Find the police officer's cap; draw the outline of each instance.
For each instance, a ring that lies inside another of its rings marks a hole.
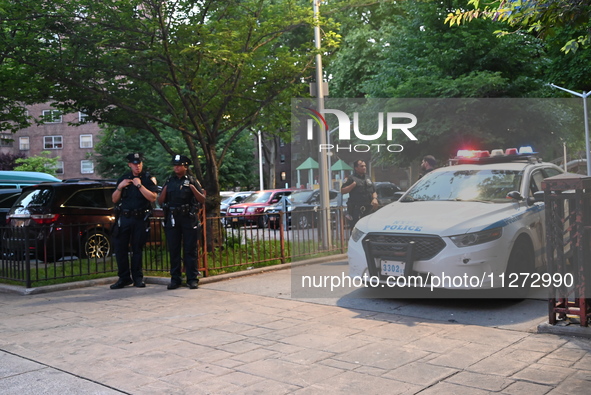
[[[191,165],[192,162],[191,161],[187,156],[183,155],[175,155],[172,160],[172,164],[176,166],[177,165],[187,166]]]
[[[140,153],[132,153],[128,155],[126,157],[128,163],[138,164],[142,162],[143,162],[143,155]]]

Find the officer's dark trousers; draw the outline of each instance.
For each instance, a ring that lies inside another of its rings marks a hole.
[[[350,217],[349,221],[349,225],[351,229],[354,227],[358,220],[371,213],[372,208],[371,205],[356,205],[350,204],[352,205],[348,205],[347,212]]]
[[[181,265],[181,248],[182,246],[185,269],[185,272],[187,277],[187,281],[197,280],[198,275],[197,260],[197,243],[200,231],[195,225],[195,220],[188,215],[184,216],[178,215],[175,218],[175,227],[166,226],[165,229],[170,256],[171,272],[171,282],[180,284],[182,280]]]
[[[135,218],[121,217],[119,231],[115,240],[115,254],[117,259],[118,271],[118,276],[124,280],[129,279],[131,274],[132,280],[137,283],[143,280],[142,261],[142,252],[148,236],[146,222],[141,218]],[[132,253],[131,260],[131,272],[129,261],[129,249]]]

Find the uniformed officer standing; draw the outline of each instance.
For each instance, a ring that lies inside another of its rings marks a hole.
[[[350,175],[341,188],[341,193],[344,194],[350,193],[347,203],[347,212],[350,225],[352,228],[359,219],[367,215],[378,206],[377,194],[373,183],[367,175],[367,167],[365,162],[357,159],[354,163],[354,173]]]
[[[182,281],[181,274],[181,245],[183,249],[183,258],[187,281],[187,286],[191,289],[198,288],[197,243],[200,233],[200,224],[198,214],[199,204],[205,203],[205,194],[198,181],[194,177],[187,175],[188,167],[191,163],[188,157],[176,154],[173,158],[174,173],[166,182],[158,199],[160,205],[164,208],[165,220],[165,231],[169,248],[171,271],[171,281],[167,288],[174,289],[180,287]]]
[[[136,287],[145,287],[142,268],[142,256],[143,248],[149,235],[149,219],[151,212],[151,205],[157,198],[157,187],[151,179],[149,174],[143,172],[143,156],[137,152],[127,156],[128,165],[131,171],[118,179],[116,188],[111,197],[117,208],[117,218],[114,232],[115,252],[118,268],[118,281],[110,286],[111,289],[119,289],[132,284]],[[130,247],[132,251],[130,272],[129,253]]]

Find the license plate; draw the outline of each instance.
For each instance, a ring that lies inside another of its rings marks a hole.
[[[389,276],[403,276],[404,274],[406,262],[395,261],[385,260],[381,260],[381,274]]]
[[[16,227],[21,227],[25,226],[25,220],[21,219],[13,219],[11,223],[11,225],[15,226]]]
[[[238,222],[238,218],[232,218],[233,223],[234,222]]]
[[[276,217],[270,216],[269,219],[269,221],[275,221],[278,219]]]

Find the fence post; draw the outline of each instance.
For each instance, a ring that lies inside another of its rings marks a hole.
[[[286,262],[285,250],[284,229],[285,229],[284,224],[283,216],[287,217],[284,211],[280,211],[279,213],[280,217],[279,226],[280,237],[281,261],[282,264]]]
[[[24,254],[25,274],[26,288],[31,288],[32,286],[31,275],[31,263],[29,249],[29,241],[28,234],[26,231],[26,227],[23,227],[19,230],[22,230],[24,234],[24,239],[25,243],[24,250]]]

